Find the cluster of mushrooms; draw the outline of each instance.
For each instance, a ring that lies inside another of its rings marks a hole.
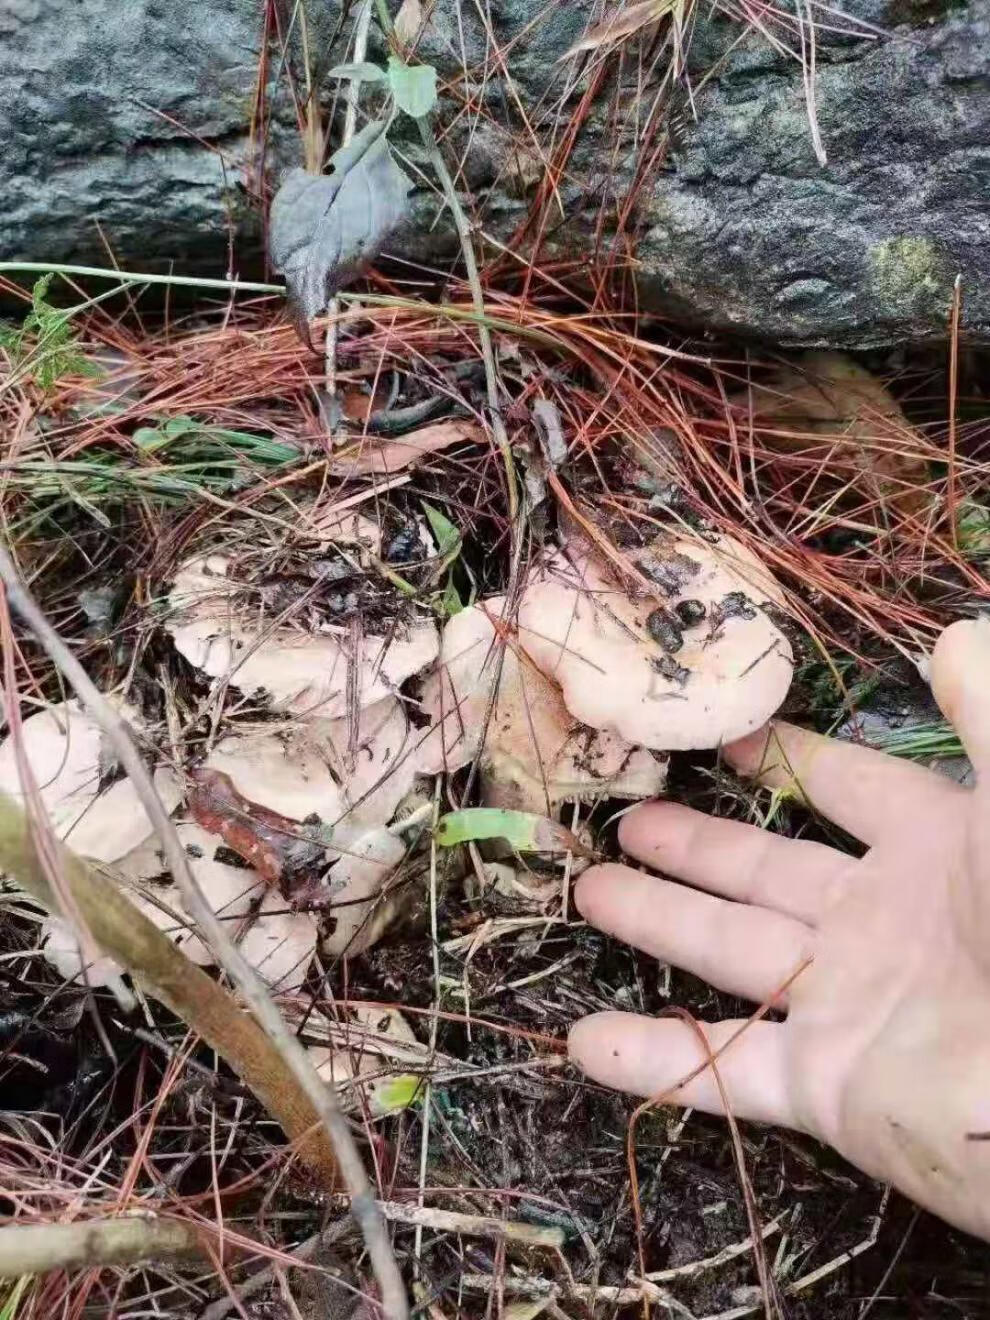
[[[620,568],[577,531],[531,565],[512,608],[504,596],[480,600],[439,624],[434,613],[408,613],[379,634],[344,621],[311,628],[247,602],[230,559],[214,553],[185,561],[172,579],[164,625],[178,653],[204,678],[235,689],[259,715],[230,721],[195,766],[160,765],[154,777],[207,898],[238,939],[243,952],[275,989],[288,993],[302,986],[313,961],[361,953],[378,939],[390,919],[395,876],[409,863],[408,819],[430,797],[427,778],[475,763],[481,804],[556,817],[566,802],[646,798],[663,792],[669,751],[716,747],[760,727],[781,704],[792,678],[792,646],[776,620],[783,596],[765,568],[737,542],[713,535],[662,531],[649,545],[624,551]],[[167,875],[157,839],[129,781],[116,775],[99,729],[75,701],[26,717],[19,736],[53,828],[77,853],[113,869],[138,905],[198,964],[213,959]],[[381,553],[381,532],[373,522],[354,514],[327,535],[356,564]],[[82,974],[76,940],[61,920],[52,916],[43,928],[43,953],[67,978]],[[0,744],[0,789],[22,792],[13,740]],[[108,961],[85,969],[88,984],[99,984],[119,970]],[[146,729],[136,708],[119,704],[140,742]]]

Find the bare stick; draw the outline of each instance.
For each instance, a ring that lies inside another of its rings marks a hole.
[[[62,1269],[119,1265],[134,1265],[145,1262],[195,1258],[204,1254],[201,1234],[193,1224],[181,1220],[144,1215],[107,1220],[81,1221],[69,1224],[14,1225],[0,1228],[0,1280],[43,1274]]]
[[[519,1221],[506,1221],[494,1216],[468,1214],[423,1206],[414,1203],[392,1202],[379,1202],[381,1210],[387,1220],[438,1231],[498,1239],[524,1244],[528,1246],[560,1249],[565,1243],[562,1229],[529,1224]]]
[[[636,1304],[644,1299],[665,1309],[667,1314],[681,1317],[685,1320],[695,1320],[694,1316],[667,1291],[647,1282],[630,1286],[575,1284],[563,1285],[536,1277],[519,1277],[507,1275],[499,1280],[488,1274],[465,1274],[460,1277],[459,1284],[465,1290],[490,1294],[498,1285],[506,1296],[523,1297],[535,1299],[578,1300],[594,1304],[626,1306]]]
[[[320,1077],[299,1040],[288,1027],[258,972],[248,963],[211,908],[191,870],[186,852],[170,817],[157,794],[150,775],[123,721],[89,678],[21,582],[6,549],[0,545],[0,575],[11,606],[26,623],[111,742],[161,842],[165,857],[188,911],[216,955],[311,1103],[330,1137],[344,1184],[351,1197],[351,1211],[361,1229],[381,1294],[383,1308],[390,1320],[407,1320],[408,1306],[405,1290],[382,1217],[376,1205],[355,1141],[336,1101],[335,1092]]]

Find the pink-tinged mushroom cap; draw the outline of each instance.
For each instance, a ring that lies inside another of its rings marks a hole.
[[[436,658],[439,638],[432,620],[418,621],[387,636],[366,635],[355,641],[345,626],[317,633],[304,632],[288,623],[278,624],[236,608],[237,585],[230,575],[230,562],[219,554],[186,562],[177,573],[168,600],[173,610],[165,625],[178,651],[195,667],[213,678],[224,678],[247,694],[266,693],[274,710],[333,719],[347,715],[354,705],[367,706],[394,693],[407,677],[422,670]]]
[[[445,626],[439,664],[425,681],[421,707],[433,726],[418,752],[419,767],[425,774],[458,769],[480,754],[483,797],[488,805],[550,814],[562,801],[604,796],[639,798],[655,795],[664,787],[665,765],[615,732],[584,727],[566,707],[558,686],[541,672],[524,653],[502,620],[505,599],[497,596],[456,614]],[[498,678],[498,696],[486,727],[493,681]],[[506,639],[501,656],[498,639],[500,631]]]
[[[575,537],[533,573],[519,603],[519,642],[541,671],[561,687],[566,708],[582,722],[646,747],[667,751],[712,748],[739,738],[763,725],[784,700],[792,677],[793,659],[790,643],[765,607],[782,604],[781,590],[751,552],[725,536],[713,542],[665,533],[648,547],[627,554],[652,591],[625,582],[582,540]]]

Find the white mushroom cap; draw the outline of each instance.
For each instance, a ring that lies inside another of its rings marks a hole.
[[[386,825],[412,786],[417,771],[414,757],[410,754],[408,721],[402,703],[392,696],[359,711],[354,736],[349,718],[315,720],[280,734],[266,729],[230,735],[217,744],[206,760],[207,768],[226,773],[242,796],[291,820],[302,821],[314,814],[334,831],[330,843],[344,846],[373,827]]]
[[[521,598],[518,621],[520,642],[539,668],[561,686],[567,709],[585,723],[654,749],[677,750],[712,748],[741,737],[764,724],[784,700],[794,669],[790,643],[760,604],[781,602],[781,592],[763,566],[742,546],[726,537],[716,543],[664,535],[648,548],[628,554],[643,576],[657,583],[656,595],[639,594],[636,598],[581,540],[571,540],[568,555],[556,554],[533,574]],[[655,640],[655,612],[662,607],[668,619],[681,602],[700,602],[706,611],[703,621],[682,628],[681,644],[671,651]]]
[[[122,779],[97,796],[88,811],[63,834],[66,843],[79,855],[106,863],[113,863],[138,846],[154,829],[131,779]],[[166,811],[170,813],[176,809],[182,799],[182,790],[178,777],[165,767],[154,772],[153,783]]]
[[[87,984],[93,988],[103,988],[117,980],[122,974],[122,968],[109,956],[101,956],[86,965],[85,977],[83,973],[84,960],[81,956],[79,944],[69,923],[57,916],[49,916],[42,922],[40,933],[43,957],[65,979]]]
[[[274,989],[293,990],[303,983],[316,946],[317,924],[311,914],[292,912],[281,894],[267,885],[254,870],[217,860],[217,850],[227,848],[222,839],[193,822],[178,822],[176,829],[189,858],[191,870],[212,909],[224,922],[229,934],[238,942],[245,957]],[[139,905],[182,949],[193,961],[207,966],[215,962],[213,954],[197,933],[176,886],[171,883],[152,889]],[[146,843],[122,860],[117,870],[133,881],[145,882],[163,871],[164,863],[155,845]],[[168,917],[167,910],[185,916],[185,925]],[[157,914],[147,907],[161,904]]]
[[[242,617],[234,608],[235,583],[229,578],[229,562],[221,555],[187,561],[176,574],[169,601],[174,613],[165,625],[180,653],[196,668],[215,678],[225,678],[246,693],[265,692],[276,710],[332,718],[346,716],[351,706],[351,688],[360,707],[372,704],[395,692],[404,679],[428,666],[437,656],[439,641],[433,621],[418,622],[390,637],[361,636],[355,652],[347,628],[313,634],[285,625],[272,629],[270,620]],[[348,681],[351,663],[357,667],[353,685]]]
[[[394,914],[394,904],[382,895],[387,881],[405,856],[405,846],[398,836],[380,827],[356,840],[329,872],[330,904],[327,910],[335,923],[332,931],[323,941],[323,950],[329,957],[354,956],[370,948],[380,937]]]
[[[39,711],[23,721],[21,733],[23,751],[34,775],[42,803],[56,830],[76,819],[90,804],[98,794],[103,736],[101,730],[79,707],[77,702],[71,701]],[[0,789],[19,800],[24,798],[18,767],[15,738],[10,734],[0,746]]]
[[[177,887],[171,883],[152,886],[144,882],[161,874],[164,864],[152,838],[114,865],[115,878],[131,881],[126,887],[126,895],[139,911],[161,930],[195,963],[205,966],[213,961],[212,955],[197,935],[182,909]],[[109,956],[100,957],[88,965],[84,978],[78,942],[70,924],[59,916],[49,916],[42,924],[43,956],[62,976],[97,988],[105,986],[123,974],[123,969]]]
[[[105,748],[103,731],[74,700],[44,709],[23,721],[21,736],[23,752],[36,780],[40,799],[56,834],[81,856],[104,862],[112,862],[128,853],[152,832],[152,826],[130,779],[119,780],[100,792]],[[24,801],[14,738],[11,734],[0,745],[0,789],[19,801]],[[155,785],[168,811],[174,810],[182,796],[178,780],[170,771],[162,769],[154,774]],[[133,725],[141,726],[136,710],[119,701],[114,701],[120,712]]]
[[[497,701],[486,732],[485,723],[493,680],[498,672],[498,623],[505,609],[505,599],[497,596],[451,617],[444,630],[439,664],[424,684],[422,710],[430,716],[434,728],[417,752],[420,769],[426,773],[456,770],[480,753],[485,802],[492,805],[550,814],[562,801],[605,795],[634,798],[653,796],[662,790],[666,768],[641,747],[636,747],[613,731],[598,732],[581,726],[565,706],[560,688],[537,668],[511,637],[504,648]]]

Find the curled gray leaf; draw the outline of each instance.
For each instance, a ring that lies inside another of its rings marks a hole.
[[[386,138],[387,120],[378,120],[367,125],[331,157],[329,173],[316,176],[296,167],[286,174],[272,204],[270,218],[270,249],[273,266],[285,277],[294,314],[302,326],[323,311],[331,297],[358,274],[362,265],[377,254],[388,236],[403,219],[412,182],[393,157]]]

